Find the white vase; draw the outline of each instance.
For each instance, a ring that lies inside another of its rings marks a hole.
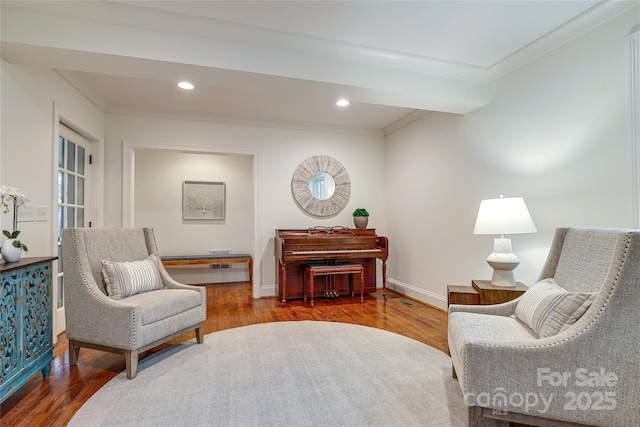
[[[13,242],[17,239],[6,239],[3,243],[1,247],[1,255],[5,262],[15,262],[19,260],[22,254],[22,248],[13,246]]]

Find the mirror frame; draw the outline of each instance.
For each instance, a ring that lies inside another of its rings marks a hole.
[[[301,162],[293,175],[291,186],[294,198],[301,209],[311,215],[318,217],[329,217],[340,213],[348,203],[351,191],[351,184],[349,175],[345,167],[337,160],[331,157],[323,155],[316,155],[308,158]],[[335,190],[332,196],[325,200],[320,200],[314,197],[309,188],[309,181],[313,175],[318,172],[326,172],[331,175],[335,182]]]

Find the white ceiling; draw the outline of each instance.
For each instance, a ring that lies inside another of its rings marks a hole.
[[[172,1],[2,2],[2,57],[7,61],[55,69],[106,113],[140,114],[323,129],[332,129],[379,134],[420,111],[433,110],[464,113],[488,103],[486,82],[518,66],[635,2],[555,1]],[[197,89],[187,93],[176,88],[176,82],[183,78],[192,80]],[[335,107],[335,100],[343,95],[353,102],[347,109]]]
[[[187,1],[173,2],[127,1],[123,3],[218,21],[237,23],[266,29],[296,36],[301,35],[429,58],[461,63],[485,68],[492,65],[595,5],[598,1],[539,1]]]

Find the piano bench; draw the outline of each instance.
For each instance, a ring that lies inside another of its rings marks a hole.
[[[349,264],[323,265],[314,265],[308,264],[304,266],[303,289],[303,297],[305,302],[307,299],[307,285],[309,286],[310,302],[312,308],[314,305],[314,276],[325,276],[341,274],[349,274],[349,282],[352,298],[355,294],[352,277],[353,274],[358,274],[360,278],[360,300],[362,304],[364,301],[364,267],[359,264],[347,263]]]

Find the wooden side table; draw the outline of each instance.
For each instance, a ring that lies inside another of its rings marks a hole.
[[[529,288],[520,282],[517,282],[515,287],[508,288],[495,286],[491,284],[490,280],[472,280],[471,286],[449,285],[447,288],[448,304],[479,305],[496,304],[506,302],[514,299],[523,294]]]
[[[472,286],[449,285],[447,288],[447,295],[448,305],[454,304],[471,305],[480,305],[480,295],[477,289]]]

